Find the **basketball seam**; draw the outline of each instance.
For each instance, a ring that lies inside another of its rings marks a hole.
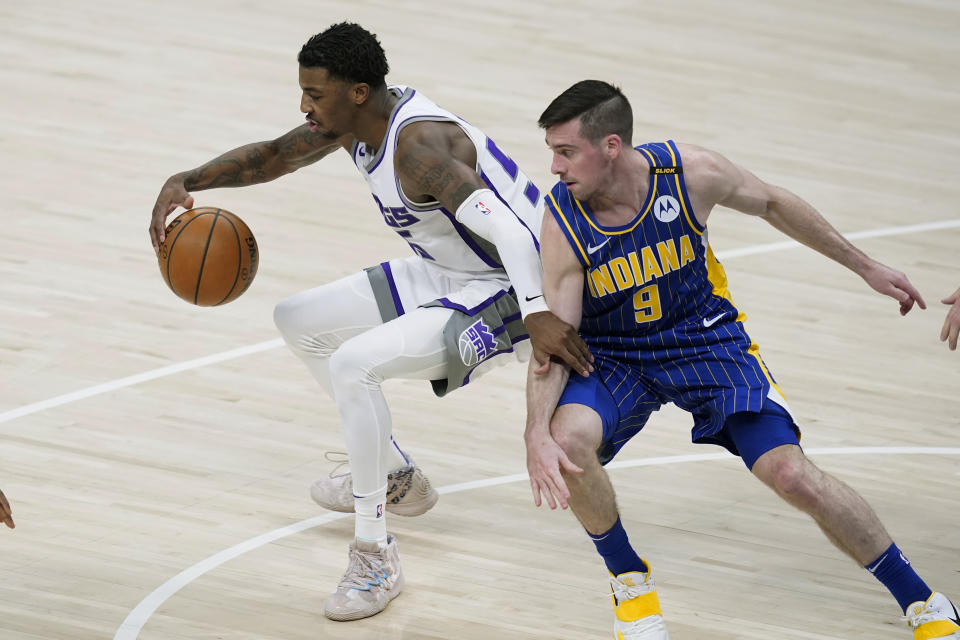
[[[194,299],[194,304],[197,304],[199,296],[199,291],[202,280],[202,276],[209,247],[215,226],[220,215],[220,209],[217,209],[215,213],[215,217],[211,225],[198,272],[197,281]]]
[[[166,262],[166,279],[169,286],[173,287],[170,273],[174,247],[179,240],[182,234],[185,230],[187,226],[197,220],[204,215],[208,215],[208,212],[201,212],[187,220],[179,230],[173,240],[168,250],[168,256]]]
[[[234,232],[237,241],[238,249],[238,263],[234,282],[230,289],[227,293],[215,306],[222,304],[230,297],[237,285],[242,268],[244,247],[235,224],[233,222],[228,216],[224,215],[224,219],[231,227]]]

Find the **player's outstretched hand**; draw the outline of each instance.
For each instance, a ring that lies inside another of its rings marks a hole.
[[[594,370],[591,364],[594,360],[586,344],[581,338],[573,326],[565,322],[548,310],[529,314],[523,321],[530,335],[534,359],[539,366],[534,369],[534,373],[543,375],[549,370],[551,356],[556,356],[584,377]]]
[[[874,261],[861,276],[875,290],[880,293],[896,299],[900,304],[900,315],[906,315],[913,307],[915,302],[922,309],[926,309],[926,304],[919,292],[902,272],[897,271],[878,262]]]
[[[167,180],[160,191],[152,211],[149,233],[154,250],[159,254],[159,248],[165,237],[166,218],[180,205],[185,209],[191,209],[194,204],[194,199],[186,190],[182,180],[174,176]]]
[[[560,471],[577,474],[582,473],[582,469],[571,462],[564,451],[548,433],[544,433],[526,437],[527,465],[535,506],[539,507],[542,503],[541,494],[545,497],[551,509],[556,509],[558,502],[562,509],[567,509],[570,494]]]
[[[10,530],[16,527],[12,518],[12,514],[10,506],[2,491],[0,491],[0,522],[3,522]]]
[[[941,330],[940,338],[941,342],[949,340],[948,346],[950,350],[956,350],[958,343],[958,334],[960,334],[960,287],[950,296],[944,299],[940,302],[951,306],[948,312]]]

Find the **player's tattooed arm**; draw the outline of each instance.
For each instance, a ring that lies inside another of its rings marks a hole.
[[[181,174],[185,189],[189,191],[215,188],[244,186],[271,181],[321,159],[341,147],[341,141],[327,137],[321,133],[310,131],[309,125],[304,124],[274,140],[249,144],[230,151],[193,170]]]
[[[155,251],[159,251],[159,244],[163,242],[166,218],[178,207],[192,208],[195,202],[189,191],[202,190],[223,187],[237,187],[267,182],[315,162],[336,150],[349,144],[345,139],[332,139],[318,132],[310,132],[309,125],[303,124],[274,140],[249,144],[230,151],[195,169],[173,175],[164,184],[154,206],[148,231]]]
[[[458,126],[451,123],[423,122],[409,125],[403,129],[398,137],[397,150],[394,161],[396,171],[406,196],[416,202],[439,201],[449,212],[457,211],[462,203],[474,192],[487,187],[476,171],[476,151],[472,142]]]

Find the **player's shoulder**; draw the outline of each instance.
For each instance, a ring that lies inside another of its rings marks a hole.
[[[675,143],[681,157],[685,179],[689,188],[692,183],[696,184],[705,182],[709,183],[723,178],[729,162],[722,154],[704,147],[687,143]]]
[[[711,150],[701,146],[688,143],[675,142],[675,144],[680,155],[685,173],[701,170],[710,170],[716,167],[719,154]]]
[[[416,148],[433,149],[449,148],[451,144],[462,130],[455,124],[449,121],[441,120],[422,120],[406,124],[397,134],[397,149],[411,150]]]

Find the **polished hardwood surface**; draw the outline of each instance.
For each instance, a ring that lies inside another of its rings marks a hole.
[[[391,518],[390,528],[399,538],[408,587],[383,615],[356,623],[334,623],[322,617],[322,601],[343,574],[352,521],[341,517],[258,546],[151,600],[153,590],[209,557],[268,532],[325,514],[308,500],[308,483],[330,470],[322,452],[343,448],[335,409],[292,355],[273,344],[272,305],[288,295],[409,251],[380,221],[364,184],[343,153],[267,186],[197,193],[197,204],[223,206],[242,216],[257,234],[262,256],[258,279],[242,298],[222,308],[191,308],[165,289],[146,235],[149,210],[165,177],[240,144],[273,137],[300,123],[295,55],[307,37],[340,19],[354,19],[379,34],[389,56],[392,82],[409,84],[484,129],[542,186],[550,185],[549,157],[534,121],[551,98],[577,80],[592,76],[620,83],[635,106],[635,142],[670,138],[708,146],[811,201],[843,232],[892,231],[856,241],[865,252],[908,273],[932,308],[900,318],[894,303],[872,292],[853,274],[802,247],[737,256],[732,251],[785,240],[761,221],[723,210],[711,217],[711,243],[725,264],[735,299],[749,314],[748,327],[803,424],[807,449],[843,448],[813,458],[865,494],[930,585],[960,599],[960,535],[958,527],[960,356],[936,341],[945,310],[938,302],[960,284],[956,175],[960,169],[959,6],[948,0],[714,2],[408,2],[145,2],[41,0],[0,5],[0,190],[4,195],[0,249],[0,485],[13,504],[16,531],[0,530],[0,638],[7,640],[170,639],[609,638],[611,614],[604,568],[571,514],[534,509],[525,479],[445,494],[435,510],[418,519]],[[626,527],[654,569],[673,640],[908,638],[896,605],[880,585],[831,547],[807,518],[784,505],[731,458],[611,469]],[[522,366],[499,369],[442,401],[423,383],[391,381],[386,386],[399,438],[439,487],[524,473]],[[689,418],[667,408],[621,453],[620,460],[718,453],[689,443]],[[261,351],[15,415],[19,408],[171,365],[264,342]],[[942,453],[864,452],[862,447],[941,447]],[[160,608],[141,612],[120,628],[142,601]]]

